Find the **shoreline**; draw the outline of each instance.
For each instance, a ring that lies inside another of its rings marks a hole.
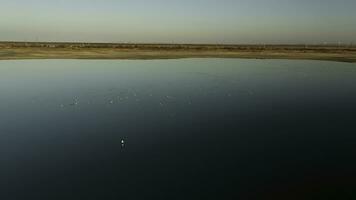
[[[0,60],[14,60],[37,59],[122,59],[143,60],[166,59],[195,58],[234,58],[257,59],[280,59],[303,60],[317,60],[356,63],[356,46],[328,46],[316,45],[312,46],[300,45],[207,45],[185,44],[105,44],[97,43],[34,43],[12,42],[0,42]]]

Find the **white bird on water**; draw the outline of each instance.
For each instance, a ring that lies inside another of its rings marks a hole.
[[[121,146],[123,147],[125,144],[125,142],[123,138],[121,141]]]

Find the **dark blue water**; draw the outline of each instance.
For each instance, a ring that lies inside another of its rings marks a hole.
[[[207,198],[224,199],[279,199],[326,199],[330,198],[351,199],[356,197],[356,64],[311,61],[217,59],[189,59],[185,60],[135,61],[54,60],[0,61],[0,200],[41,199],[203,199]]]

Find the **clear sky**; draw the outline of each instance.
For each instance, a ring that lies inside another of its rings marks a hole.
[[[0,0],[0,40],[41,41],[77,41],[100,42],[153,42],[176,43],[316,43],[327,42],[332,43],[341,42],[345,43],[356,42],[356,0]]]

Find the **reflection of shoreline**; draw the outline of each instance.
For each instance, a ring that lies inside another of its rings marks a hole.
[[[264,59],[294,59],[317,60],[324,60],[346,62],[356,62],[356,46],[312,46],[272,45],[268,46],[254,45],[197,45],[139,44],[91,44],[69,43],[0,43],[0,60],[23,59],[167,59],[190,58],[241,58]]]

